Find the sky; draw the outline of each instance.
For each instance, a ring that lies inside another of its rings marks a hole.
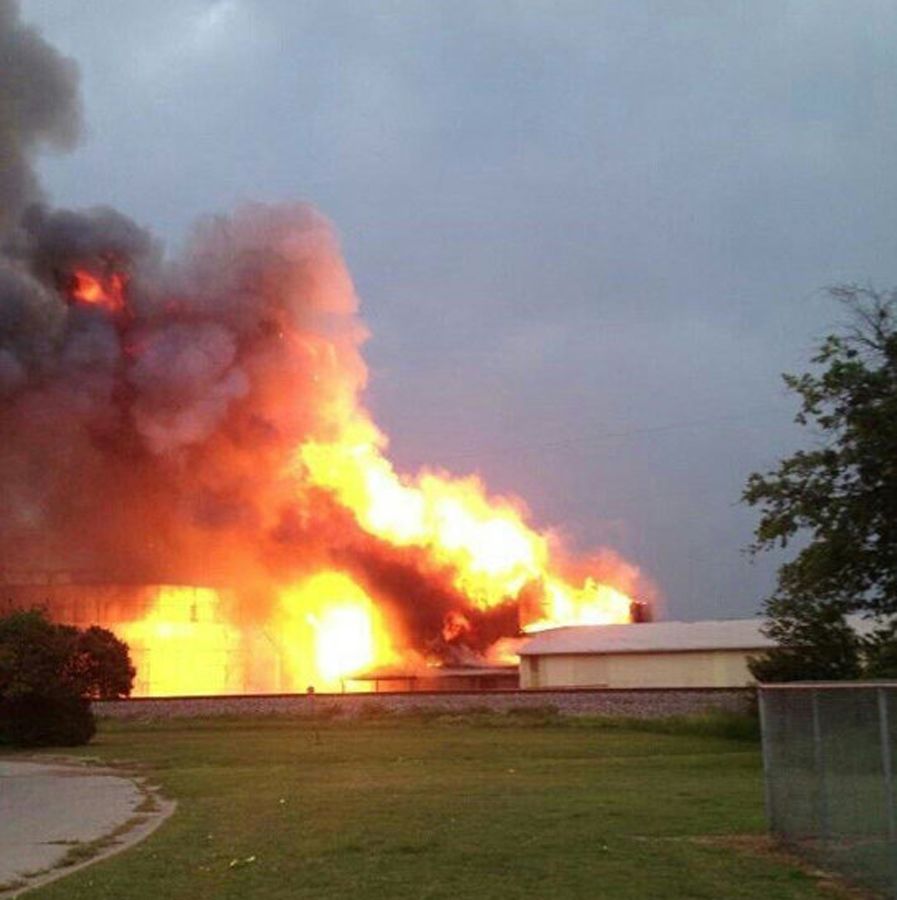
[[[784,391],[779,373],[805,370],[817,342],[843,320],[824,288],[842,281],[893,287],[897,207],[897,7],[889,0],[774,2],[574,2],[431,0],[361,4],[347,0],[22,0],[22,15],[80,67],[85,130],[75,151],[41,158],[39,173],[53,203],[76,207],[115,205],[175,249],[197,219],[247,201],[307,200],[329,217],[341,236],[369,328],[367,404],[391,439],[391,457],[406,472],[427,464],[482,475],[493,492],[522,496],[538,525],[555,527],[579,550],[609,545],[637,564],[660,585],[665,619],[752,616],[773,586],[778,557],[745,555],[758,514],[738,502],[746,477],[814,439],[792,423],[798,402]]]

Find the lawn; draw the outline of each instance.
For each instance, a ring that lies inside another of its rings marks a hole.
[[[647,732],[603,723],[511,716],[468,715],[322,723],[316,727],[287,718],[172,721],[156,724],[106,724],[83,754],[141,770],[180,804],[173,817],[142,845],[30,894],[37,900],[161,898],[541,898],[830,898],[834,895],[787,861],[758,849],[745,835],[761,835],[764,829],[759,748],[754,742],[704,734]]]

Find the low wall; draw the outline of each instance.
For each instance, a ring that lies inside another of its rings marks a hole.
[[[566,715],[601,715],[649,718],[694,714],[716,709],[734,712],[748,712],[755,692],[749,688],[672,688],[668,689],[559,689],[474,692],[427,692],[220,696],[216,697],[141,698],[118,701],[97,701],[92,705],[96,716],[125,719],[151,719],[173,717],[282,715],[297,716],[316,714],[349,717],[430,710],[450,712],[485,710],[500,712],[519,709],[551,708]]]

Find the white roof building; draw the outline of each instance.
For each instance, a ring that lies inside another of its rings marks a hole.
[[[752,619],[653,622],[649,623],[562,627],[536,633],[520,650],[520,655],[547,654],[574,654],[599,652],[608,653],[675,652],[728,649],[748,649],[754,651],[773,646],[774,642],[760,632],[765,620],[758,618]]]
[[[761,633],[763,621],[760,617],[751,619],[566,627],[544,631],[534,636],[519,649],[521,688],[573,687],[742,687],[754,682],[746,665],[749,658],[773,646],[773,642]]]

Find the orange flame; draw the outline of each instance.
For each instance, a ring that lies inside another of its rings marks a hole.
[[[525,623],[525,630],[531,633],[557,627],[575,625],[599,625],[625,623],[631,621],[632,598],[623,592],[607,584],[600,583],[588,576],[580,589],[551,577],[545,580],[539,615]]]
[[[513,630],[514,603],[524,632],[572,624],[604,624],[630,621],[634,569],[614,565],[572,567],[555,535],[530,526],[525,505],[515,498],[490,495],[478,476],[457,477],[427,469],[413,477],[398,474],[386,454],[387,439],[369,419],[358,398],[366,373],[356,345],[364,338],[358,326],[340,344],[327,335],[291,328],[288,315],[265,319],[265,337],[276,335],[277,353],[239,358],[248,381],[259,375],[254,402],[277,422],[284,404],[289,414],[307,376],[314,382],[312,427],[297,427],[286,414],[282,440],[272,444],[272,456],[233,455],[226,439],[215,445],[209,460],[224,470],[234,464],[281,472],[286,456],[291,466],[297,507],[316,526],[319,502],[329,515],[334,504],[320,501],[322,492],[354,516],[353,546],[381,543],[411,551],[405,555],[421,562],[422,578],[439,579],[439,610],[424,626],[409,625],[418,596],[403,596],[401,615],[382,596],[367,572],[325,546],[313,548],[297,563],[249,574],[256,549],[248,537],[247,568],[228,561],[225,571],[249,584],[231,586],[242,600],[231,605],[225,593],[209,588],[170,587],[159,589],[151,610],[141,619],[114,628],[131,646],[138,673],[137,693],[157,695],[343,689],[346,679],[360,670],[400,663],[420,665],[464,657],[470,647],[492,661],[514,660]],[[126,311],[127,275],[105,269],[100,273],[80,267],[73,273],[68,290],[71,301],[119,315]],[[126,364],[140,361],[153,336],[138,328],[120,329]],[[333,309],[339,311],[345,285],[337,276]],[[239,563],[244,535],[237,535],[232,549]],[[270,553],[292,553],[287,541]],[[284,255],[289,258],[305,245],[290,245]],[[274,489],[279,503],[284,483],[280,479]],[[177,312],[177,300],[171,300],[165,310]],[[318,280],[331,285],[327,271]]]
[[[217,591],[211,588],[184,586],[164,586],[158,589],[149,612],[140,620],[113,626],[117,635],[129,645],[132,660],[137,671],[133,694],[158,696],[192,694],[209,695],[237,693],[242,690],[240,635],[238,630],[223,620],[220,609],[221,599]]]
[[[283,644],[287,679],[296,687],[312,686],[317,689],[338,690],[342,688],[342,679],[358,670],[394,662],[396,657],[387,628],[375,604],[349,576],[337,571],[323,571],[282,591],[280,597],[280,613],[277,630]]]
[[[524,507],[516,500],[488,496],[479,480],[426,472],[413,479],[399,476],[380,450],[386,441],[369,422],[356,421],[342,442],[307,442],[297,450],[304,477],[351,510],[362,529],[395,545],[423,547],[437,564],[451,572],[455,588],[482,610],[516,600],[525,632],[573,624],[604,624],[630,621],[631,599],[625,591],[589,576],[578,582],[564,577],[552,558],[552,539],[526,525]],[[141,620],[118,625],[114,630],[130,645],[138,676],[135,693],[152,695],[236,693],[251,689],[340,691],[347,677],[362,670],[421,658],[407,652],[372,598],[345,572],[324,569],[280,590],[268,619],[255,623],[255,630],[230,622],[220,593],[211,588],[159,587],[151,609]],[[462,610],[447,613],[441,634],[447,642],[464,637],[473,627]],[[514,640],[499,640],[486,655],[493,662],[516,662]],[[252,659],[273,659],[273,670],[252,673]]]
[[[360,348],[368,334],[358,316],[358,300],[332,232],[319,216],[306,208],[251,206],[226,221],[209,221],[191,238],[186,259],[154,286],[155,265],[146,272],[146,304],[130,304],[129,273],[142,264],[113,249],[81,257],[57,286],[81,317],[112,319],[121,351],[91,384],[84,415],[63,418],[60,428],[89,424],[85,477],[70,480],[76,493],[68,503],[63,479],[82,470],[80,457],[67,455],[49,494],[65,514],[45,516],[60,527],[49,548],[78,546],[82,524],[69,510],[84,509],[88,543],[81,557],[115,573],[124,567],[156,578],[197,579],[229,587],[139,586],[122,606],[103,610],[112,627],[130,644],[138,672],[137,694],[170,694],[337,690],[356,670],[398,664],[420,666],[513,659],[518,620],[526,631],[568,624],[627,622],[638,573],[620,560],[571,560],[556,535],[533,527],[522,501],[489,494],[478,476],[456,477],[438,470],[399,475],[386,454],[387,442],[364,410],[361,396],[368,374]],[[78,355],[77,376],[96,374]],[[88,513],[107,508],[115,490],[115,514]]]
[[[148,611],[138,620],[108,624],[128,645],[137,673],[133,692],[135,696],[214,695],[242,693],[248,689],[302,691],[309,687],[325,691],[341,691],[344,687],[343,678],[359,670],[392,663],[398,659],[379,611],[364,591],[342,572],[324,571],[280,592],[276,613],[255,628],[239,627],[230,621],[221,593],[213,588],[171,585],[154,588]],[[266,671],[253,671],[253,660],[265,659]]]
[[[100,307],[112,313],[119,313],[125,309],[125,289],[128,281],[124,274],[115,272],[100,277],[85,269],[77,269],[72,274],[69,292],[73,301],[84,305]]]
[[[344,440],[328,443],[307,441],[299,450],[299,460],[312,483],[333,493],[341,504],[349,508],[363,529],[398,546],[424,546],[437,562],[454,570],[454,586],[481,609],[489,609],[518,596],[523,589],[537,587],[540,600],[522,623],[526,631],[572,624],[604,624],[630,621],[631,598],[619,589],[586,577],[579,586],[564,579],[553,564],[550,538],[525,524],[525,510],[518,500],[488,497],[478,477],[456,478],[428,471],[413,479],[400,477],[381,452],[386,440],[369,421],[357,421],[347,429]],[[457,620],[448,629],[457,630]]]

